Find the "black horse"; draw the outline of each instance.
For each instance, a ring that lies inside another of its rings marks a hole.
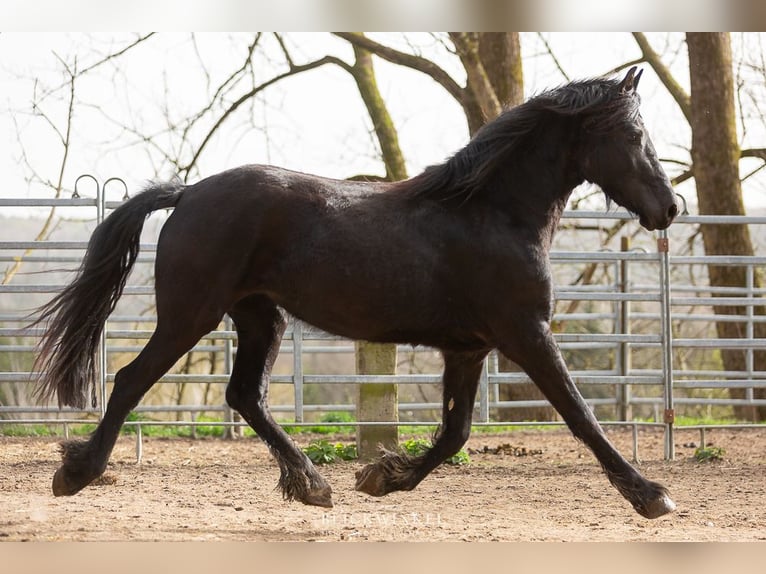
[[[105,415],[90,439],[62,444],[63,463],[53,478],[54,495],[73,495],[103,473],[125,417],[159,378],[228,312],[236,327],[239,348],[225,397],[269,446],[281,470],[279,484],[285,498],[331,507],[331,488],[271,416],[267,402],[269,377],[286,323],[285,311],[310,324],[351,339],[426,345],[440,349],[444,358],[442,427],[431,451],[414,459],[391,451],[357,473],[356,489],[377,496],[398,490],[410,490],[467,441],[483,358],[494,348],[524,368],[580,440],[593,451],[611,482],[641,515],[652,519],[675,509],[665,488],[644,478],[611,445],[570,378],[550,328],[553,306],[548,249],[572,189],[586,180],[598,184],[608,197],[635,214],[648,230],[668,228],[678,211],[675,196],[642,123],[636,89],[640,76],[633,67],[622,81],[604,78],[579,81],[542,93],[490,122],[455,156],[407,181],[386,184],[337,181],[265,166],[241,166],[185,187],[179,183],[153,185],[116,209],[94,232],[76,279],[41,310],[40,320],[48,324],[38,361],[41,399],[57,394],[60,405],[83,406],[96,376],[95,355],[104,323],[120,296],[137,254],[143,221],[154,209],[175,208],[160,233],[155,271],[157,327],[141,354],[117,373]]]

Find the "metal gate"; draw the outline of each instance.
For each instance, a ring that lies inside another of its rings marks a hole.
[[[556,338],[563,352],[577,363],[582,356],[594,357],[593,364],[570,365],[573,378],[605,424],[629,424],[635,431],[641,424],[665,427],[665,458],[672,458],[675,407],[765,406],[755,390],[766,387],[766,373],[756,370],[755,353],[766,350],[766,340],[756,337],[756,325],[764,322],[764,288],[756,288],[755,275],[766,266],[766,257],[715,257],[677,253],[676,246],[684,241],[690,225],[729,223],[748,225],[762,235],[766,229],[766,217],[681,216],[670,230],[655,235],[641,230],[626,213],[566,212],[551,255],[556,283]],[[71,199],[0,199],[3,216],[33,207],[67,212],[50,238],[19,239],[11,228],[0,230],[0,270],[6,269],[0,291],[0,400],[0,425],[60,425],[67,433],[70,425],[92,422],[101,417],[117,363],[126,361],[141,348],[154,329],[152,274],[157,232],[164,214],[153,215],[154,224],[146,227],[138,262],[121,302],[107,323],[101,346],[98,407],[81,410],[36,406],[29,400],[31,385],[30,369],[40,328],[27,328],[30,310],[46,301],[72,278],[55,270],[79,266],[91,229],[128,196],[124,183],[115,177],[102,183],[89,175],[78,177]],[[400,356],[409,358],[396,375],[356,375],[353,371],[353,343],[292,320],[284,337],[272,385],[283,390],[270,407],[282,425],[291,427],[316,426],[321,413],[354,413],[354,401],[339,400],[327,389],[394,382],[407,391],[398,405],[403,425],[432,425],[438,423],[441,406],[438,396],[439,364],[432,349],[399,346]],[[158,385],[180,390],[176,403],[143,401],[127,424],[136,428],[140,440],[143,425],[219,426],[234,431],[243,427],[221,398],[236,354],[236,335],[227,317],[216,330],[205,336],[186,358],[208,354],[212,358],[207,373],[192,369],[167,374]],[[523,373],[501,371],[494,353],[486,360],[473,421],[478,426],[537,423],[502,420],[506,408],[524,409],[548,404],[543,400],[504,400],[502,389],[529,382]],[[713,367],[686,368],[677,356],[722,349],[740,349],[746,355],[744,371],[729,372]],[[710,264],[745,266],[748,283],[742,287],[712,290],[704,279],[704,267]],[[617,224],[623,225],[622,237],[633,236],[633,245],[602,251],[596,235]],[[739,321],[745,335],[740,339],[718,339],[709,328],[716,320]],[[725,304],[743,308],[743,314],[724,318],[712,316],[712,305]],[[574,281],[584,268],[598,268],[599,281]],[[322,372],[319,359],[341,363],[334,372]],[[340,418],[331,424],[352,427],[365,423]],[[742,388],[743,398],[728,398],[724,390]],[[188,394],[185,389],[202,387],[207,390]],[[574,226],[580,227],[577,236],[566,229]],[[412,367],[423,362],[428,368]]]

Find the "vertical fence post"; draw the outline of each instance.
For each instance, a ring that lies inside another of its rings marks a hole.
[[[237,419],[235,412],[227,403],[224,403],[224,421],[231,424],[224,427],[224,439],[231,440],[241,436],[241,427],[237,427],[233,424]],[[233,341],[228,335],[224,342],[224,370],[227,376],[231,377],[233,366]],[[233,331],[233,322],[227,313],[224,317],[224,329],[228,332]]]
[[[488,374],[489,364],[489,356],[484,358],[479,385],[480,409],[480,422],[485,423],[489,422],[489,378]]]
[[[752,263],[746,265],[746,277],[747,291],[746,296],[751,302],[755,296],[754,291],[755,282],[754,279],[754,269]],[[749,303],[746,307],[747,324],[746,322],[746,339],[751,340],[755,337],[754,322],[754,306]],[[754,372],[755,368],[754,355],[754,350],[751,345],[746,351],[746,368],[748,380],[753,381],[755,377]],[[755,398],[752,382],[746,387],[745,396],[748,402],[752,405]],[[755,407],[753,407],[753,414],[755,415]],[[754,416],[753,420],[758,420]]]
[[[626,379],[622,384],[618,385],[618,420],[626,421],[632,419],[631,398],[631,388]],[[630,343],[624,339],[619,345],[618,372],[621,377],[627,377],[631,368],[631,354]],[[619,305],[619,334],[624,335],[630,334],[630,301],[623,299]],[[623,295],[630,291],[630,279],[629,262],[623,258],[620,263],[620,290]],[[630,237],[624,235],[621,239],[621,250],[624,254],[630,250]]]
[[[106,384],[107,380],[107,336],[108,320],[104,322],[100,337],[98,354],[99,392],[100,395],[99,406],[100,411],[99,420],[103,420],[106,412],[107,394]],[[96,189],[97,226],[105,220],[106,201],[105,196],[105,186],[100,186],[97,181]]]
[[[108,363],[107,358],[108,353],[107,342],[108,318],[104,323],[100,339],[98,356],[99,366],[100,410],[100,419],[102,420],[106,412],[107,398],[107,390],[106,388],[108,375],[107,368]],[[129,198],[127,185],[124,180],[118,177],[111,177],[96,187],[97,223],[99,225],[106,219],[106,191],[110,183],[120,183],[124,189],[123,202]]]
[[[303,323],[299,320],[293,317],[293,334],[292,338],[293,348],[293,373],[294,395],[294,414],[295,422],[304,422],[303,388],[303,377],[304,373],[302,359]]]
[[[673,375],[672,327],[671,314],[670,280],[669,241],[666,230],[661,230],[657,242],[660,265],[661,317],[662,367],[664,387],[664,412],[663,421],[665,425],[665,460],[673,460],[675,455],[674,448],[674,426]]]

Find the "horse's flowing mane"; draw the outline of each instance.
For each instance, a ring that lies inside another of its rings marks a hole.
[[[534,132],[543,120],[553,116],[568,117],[581,116],[584,128],[593,131],[610,130],[623,123],[636,121],[640,99],[634,91],[622,92],[619,88],[620,82],[614,79],[596,78],[573,82],[541,93],[518,106],[507,109],[480,129],[467,145],[443,163],[428,167],[419,175],[397,184],[398,189],[419,198],[466,201],[485,186],[495,171],[513,151],[523,145],[527,136]]]

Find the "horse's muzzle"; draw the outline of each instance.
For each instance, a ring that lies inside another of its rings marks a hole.
[[[650,231],[659,230],[663,230],[669,227],[675,219],[679,213],[679,206],[677,200],[673,197],[672,201],[668,207],[657,211],[658,212],[652,214],[646,213],[639,215],[639,223],[645,228]]]

